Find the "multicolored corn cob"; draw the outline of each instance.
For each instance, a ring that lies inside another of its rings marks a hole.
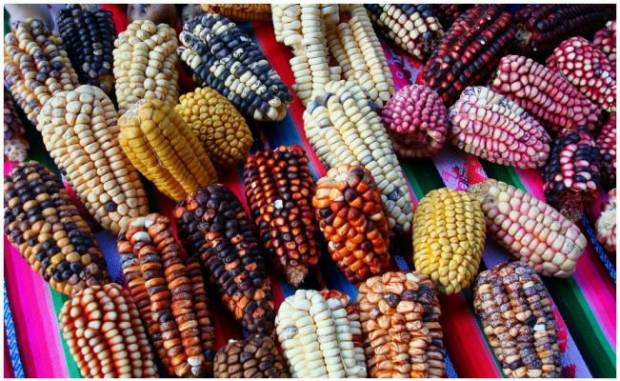
[[[175,4],[142,4],[136,3],[127,5],[127,18],[130,23],[137,20],[147,20],[154,23],[156,25],[162,23],[166,24],[173,28],[175,28],[177,24],[178,16],[177,10]]]
[[[117,114],[112,102],[100,88],[88,85],[82,85],[70,91],[56,93],[43,107],[38,118],[38,127],[41,132],[46,148],[57,165],[70,182],[89,212],[102,227],[116,233],[132,218],[148,213],[148,201],[138,173],[123,152],[118,141],[120,132],[117,123]]]
[[[163,364],[170,374],[180,377],[204,377],[211,373],[214,350],[215,333],[209,315],[207,303],[207,296],[199,262],[192,258],[186,260],[182,258],[180,245],[175,241],[170,221],[164,216],[156,214],[150,214],[132,220],[119,235],[118,248],[123,272],[132,296],[136,303],[154,346]]]
[[[167,24],[156,24],[148,20],[137,20],[130,23],[126,30],[120,33],[114,42],[113,58],[116,95],[119,107],[119,115],[123,114],[142,99],[158,99],[173,103],[177,103],[178,95],[178,72],[176,67],[178,59],[176,54],[177,44],[176,31]]]
[[[484,215],[479,201],[468,193],[445,188],[430,191],[418,204],[413,221],[413,258],[416,270],[430,277],[437,286],[440,292],[450,295],[458,292],[472,283],[477,273],[484,247],[486,234]]]
[[[230,340],[227,345],[219,349],[215,357],[214,374],[214,378],[287,378],[288,374],[285,363],[276,346],[270,337],[258,335],[253,335],[248,338],[241,340]]]
[[[104,10],[91,11],[77,4],[71,4],[59,12],[57,21],[59,32],[73,65],[77,72],[81,83],[97,86],[107,93],[111,95],[114,87],[113,64],[113,51],[116,34],[111,12]]]
[[[539,276],[524,263],[512,262],[500,264],[489,270],[481,272],[476,283],[474,299],[474,307],[482,322],[484,332],[494,352],[501,364],[505,376],[517,378],[534,378],[561,377],[560,349],[558,338],[559,333],[555,318],[552,301]]]
[[[229,168],[244,160],[253,142],[252,134],[244,118],[226,98],[213,89],[207,87],[203,87],[182,95],[179,99],[180,104],[176,105],[176,110],[203,145],[213,163],[220,168]]]
[[[598,240],[603,244],[608,253],[612,255],[616,253],[616,237],[617,233],[616,224],[617,215],[616,208],[616,188],[613,188],[609,193],[609,198],[603,210],[596,223],[596,231]]]
[[[374,103],[369,100],[360,86],[348,81],[329,82],[323,94],[312,99],[304,113],[304,126],[307,136],[320,159],[330,168],[336,168],[345,165],[360,165],[366,168],[371,174],[382,193],[382,199],[390,226],[398,232],[406,232],[411,230],[412,207],[403,173],[392,147],[391,140],[382,125]]]
[[[434,89],[440,96],[447,106],[451,105],[458,97],[460,93],[465,87],[482,83],[491,75],[500,58],[507,49],[512,41],[515,33],[512,23],[512,17],[510,13],[501,11],[500,7],[493,5],[477,5],[462,13],[445,33],[438,46],[424,66],[423,78],[426,85]]]
[[[28,262],[34,271],[40,274],[57,291],[69,295],[88,286],[104,283],[108,278],[105,262],[94,236],[85,220],[81,217],[76,207],[72,204],[68,195],[62,184],[54,174],[37,162],[25,162],[17,165],[4,180],[4,231],[10,242],[18,248],[20,253]]]
[[[452,144],[466,152],[497,164],[508,165],[524,169],[542,167],[548,158],[550,137],[542,126],[522,108],[508,98],[485,87],[467,87],[462,93],[458,101],[450,108],[449,117],[451,126],[450,131],[450,140]]]
[[[441,313],[439,302],[431,280],[425,275],[413,272],[388,272],[380,276],[376,276],[369,279],[360,286],[357,304],[359,307],[369,372],[369,376],[375,378],[424,378],[445,377],[443,338],[442,328],[439,321]]]
[[[317,264],[321,254],[316,241],[318,229],[311,200],[315,190],[315,184],[308,166],[308,160],[303,149],[297,145],[282,146],[270,151],[260,151],[248,157],[244,169],[244,182],[246,195],[254,222],[258,228],[263,245],[273,263],[286,277],[288,282],[297,287],[301,284],[308,274],[309,267]]]
[[[433,4],[434,12],[444,30],[447,30],[460,15],[465,12],[466,9],[470,7],[470,5],[464,4],[443,4]]]
[[[250,21],[271,21],[271,5],[262,3],[260,4],[245,3],[243,4],[202,4],[201,7],[204,12],[219,14],[237,22]]]
[[[194,192],[198,187],[207,185],[217,180],[217,174],[205,150],[198,139],[175,110],[173,104],[156,99],[144,100],[119,118],[118,124],[120,128],[119,141],[122,148],[133,165],[162,192],[167,196],[175,200],[180,200],[188,194]]]
[[[142,378],[157,377],[158,374],[151,349],[138,309],[128,292],[116,283],[108,283],[104,285],[94,285],[80,291],[64,304],[59,317],[60,325],[65,339],[82,375],[89,378]]]
[[[230,20],[217,14],[205,14],[186,23],[179,38],[183,45],[178,50],[179,56],[194,72],[195,76],[199,82],[216,90],[230,100],[242,113],[259,121],[280,121],[286,116],[288,105],[293,99],[286,86],[271,66],[256,43]]]
[[[501,58],[495,77],[492,82],[491,89],[506,96],[516,103],[541,122],[550,132],[559,133],[563,130],[573,130],[585,126],[591,129],[597,124],[601,115],[601,110],[593,103],[583,95],[558,72],[523,56],[513,55],[508,55]]]
[[[613,68],[617,67],[616,66],[616,21],[612,20],[607,23],[604,28],[597,31],[594,36],[593,43],[594,48],[601,50],[607,57]]]
[[[254,234],[251,224],[235,195],[221,184],[214,184],[197,191],[178,203],[175,212],[179,227],[179,234],[189,252],[199,255],[213,283],[217,286],[220,297],[236,319],[251,333],[259,333],[267,336],[272,333],[275,313],[271,286],[259,247],[258,240]]]
[[[328,242],[328,248],[332,258],[350,281],[354,283],[359,283],[371,276],[383,273],[391,267],[391,258],[389,252],[389,230],[388,223],[381,200],[381,193],[368,170],[360,166],[341,166],[329,170],[326,176],[318,180],[317,189],[312,201],[319,223],[320,228]]]
[[[298,290],[295,294],[286,298],[280,306],[276,319],[276,330],[278,338],[293,378],[361,378],[366,377],[366,363],[359,358],[353,340],[352,325],[347,316],[346,307],[340,298],[327,298],[317,291],[313,290]]]
[[[582,254],[587,244],[586,238],[581,232],[578,226],[569,220],[548,204],[513,186],[493,179],[489,179],[470,187],[469,192],[481,202],[486,221],[487,229],[490,235],[514,256],[544,276],[568,277],[573,274],[578,259]]]
[[[603,126],[597,138],[596,143],[599,149],[601,156],[601,179],[607,184],[614,187],[616,183],[616,112],[611,112],[607,121]]]
[[[25,137],[26,130],[17,112],[17,109],[12,96],[8,90],[4,87],[4,160],[22,162],[26,160],[27,152],[29,148],[29,144]]]

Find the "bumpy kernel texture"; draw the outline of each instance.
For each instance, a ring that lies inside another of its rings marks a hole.
[[[201,188],[178,203],[175,213],[178,222],[179,234],[186,246],[187,251],[199,256],[213,283],[217,287],[220,298],[234,316],[250,333],[271,334],[275,315],[273,296],[270,281],[266,274],[264,260],[251,224],[235,195],[221,184],[214,184],[205,188]]]
[[[413,243],[414,249],[413,258],[416,270],[430,277],[442,293],[449,294],[458,293],[461,289],[466,288],[472,283],[477,273],[484,247],[486,232],[483,212],[479,201],[465,192],[461,192],[445,188],[441,188],[428,193],[417,206],[413,222]]]
[[[484,332],[506,375],[513,378],[536,378],[561,377],[560,349],[558,339],[558,330],[551,299],[539,276],[525,264],[520,262],[500,264],[489,270],[481,272],[477,280],[474,297],[474,307],[482,322]]]
[[[244,160],[253,142],[252,134],[245,120],[228,99],[221,95],[216,91],[206,86],[180,96],[176,110],[198,139],[203,145],[213,163],[220,168],[229,168]]]
[[[16,246],[21,254],[28,262],[33,270],[41,275],[56,290],[67,295],[88,286],[107,282],[108,276],[103,257],[90,228],[70,199],[63,185],[53,173],[36,162],[27,162],[18,164],[4,180],[4,200],[5,206],[4,219],[5,233],[11,243]]]
[[[386,129],[392,139],[393,146],[398,155],[405,158],[430,157],[436,154],[444,145],[448,129],[448,122],[447,109],[436,92],[428,87],[421,85],[409,85],[402,88],[390,99],[382,110],[382,119]]]
[[[374,181],[369,171],[359,166],[342,166],[328,170],[327,175],[318,181],[317,190],[312,201],[315,208],[320,228],[328,242],[328,249],[332,258],[350,281],[354,283],[359,283],[371,276],[383,273],[391,267],[391,261],[389,251],[389,229],[387,220],[381,200],[381,194]]]
[[[616,237],[617,233],[616,226],[616,189],[614,188],[609,193],[609,198],[603,210],[596,223],[596,231],[598,240],[603,244],[608,253],[612,255],[616,253]]]
[[[435,14],[438,19],[444,30],[447,30],[460,15],[465,12],[471,5],[463,4],[432,4]]]
[[[257,335],[253,335],[248,338],[241,340],[230,340],[227,345],[218,350],[215,358],[214,373],[214,378],[287,378],[288,374],[285,363],[283,359],[271,338],[267,336]]]
[[[248,3],[244,4],[205,4],[201,5],[203,12],[216,13],[238,22],[249,21],[271,21],[271,4],[255,4]]]
[[[446,376],[444,361],[443,332],[439,321],[441,313],[439,302],[431,280],[425,275],[413,272],[388,272],[380,276],[376,276],[369,279],[360,286],[357,304],[359,308],[368,365],[369,376],[375,378],[433,378]]]
[[[545,276],[568,277],[573,274],[578,260],[587,245],[586,239],[577,226],[548,204],[513,186],[494,179],[490,179],[474,185],[468,190],[481,202],[489,234],[513,255],[539,273]]]
[[[88,378],[141,378],[158,377],[157,369],[146,333],[137,308],[130,295],[119,284],[110,283],[103,285],[94,285],[80,291],[64,304],[59,316],[60,326],[64,337],[82,375]]]
[[[148,20],[152,22],[156,25],[162,23],[166,24],[173,28],[175,28],[177,24],[178,16],[175,4],[129,4],[127,7],[127,15],[130,22],[137,20]]]
[[[179,377],[204,377],[211,373],[214,350],[214,329],[209,317],[206,292],[199,262],[193,258],[185,260],[181,256],[181,249],[174,238],[170,222],[166,217],[156,214],[150,214],[133,220],[119,235],[118,248],[123,272],[130,291],[161,361],[171,375]]]
[[[468,87],[461,94],[460,98],[450,109],[449,115],[450,123],[450,140],[452,144],[466,152],[497,164],[508,165],[524,169],[540,167],[544,164],[549,154],[549,148],[550,137],[542,126],[522,108],[508,98],[485,87]]]
[[[18,114],[14,100],[9,91],[4,87],[4,159],[10,161],[23,162],[26,158],[29,147],[29,144],[25,137],[26,130]]]
[[[612,111],[607,121],[603,126],[597,138],[596,143],[600,151],[601,157],[601,175],[604,182],[610,186],[615,186],[616,182],[616,113]]]
[[[604,28],[597,31],[594,36],[593,42],[593,46],[598,49],[602,51],[607,57],[615,71],[616,63],[616,21],[612,20],[607,23]]]

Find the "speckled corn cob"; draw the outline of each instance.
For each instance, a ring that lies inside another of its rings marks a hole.
[[[238,28],[236,24],[224,17],[216,14],[206,14],[185,24],[179,38],[183,45],[178,50],[180,58],[194,71],[195,76],[199,82],[216,90],[227,98],[244,114],[258,121],[280,121],[286,116],[288,105],[293,100],[287,88],[273,69],[255,42]]]
[[[469,194],[445,188],[430,191],[420,202],[415,213],[413,223],[413,258],[416,270],[429,276],[435,283],[441,293],[450,294],[458,293],[461,289],[469,287],[477,274],[484,246],[486,233],[484,215],[479,201]]]
[[[603,126],[597,138],[596,143],[599,149],[601,156],[601,176],[603,181],[610,186],[615,186],[616,182],[616,112],[611,112],[607,121]]]
[[[596,223],[596,231],[598,240],[603,244],[608,253],[612,255],[616,253],[616,234],[617,236],[616,221],[617,216],[616,207],[616,187],[609,192],[609,198],[603,210]]]
[[[547,162],[543,169],[543,177],[544,181],[543,188],[547,201],[564,215],[574,222],[580,219],[583,213],[593,200],[600,183],[600,152],[592,136],[586,130],[580,129],[574,132],[566,131],[559,135],[553,145]]]
[[[423,76],[425,84],[436,90],[446,105],[450,105],[457,99],[459,94],[465,87],[482,83],[493,71],[502,54],[506,51],[514,36],[514,29],[511,22],[512,18],[510,13],[501,11],[500,7],[493,5],[478,5],[462,13],[446,32],[430,58],[425,64]]]
[[[439,320],[441,313],[438,298],[434,291],[432,281],[425,275],[413,272],[388,272],[380,276],[376,276],[369,279],[360,286],[357,304],[359,307],[369,372],[369,376],[375,378],[420,378],[445,377],[445,370],[443,350],[443,334]]]
[[[320,228],[328,242],[328,248],[332,258],[350,281],[354,283],[359,283],[371,276],[383,273],[391,267],[391,261],[389,251],[389,229],[387,220],[381,200],[381,194],[374,181],[369,171],[359,166],[342,166],[328,170],[327,176],[320,179],[317,185],[317,189],[312,201],[315,208]]]
[[[258,228],[263,245],[273,263],[286,277],[288,282],[298,287],[308,274],[309,267],[317,264],[321,253],[316,242],[318,229],[311,200],[316,187],[308,166],[308,160],[302,148],[296,144],[291,146],[281,146],[271,151],[260,151],[248,157],[244,170],[244,182],[246,195],[254,222]]]
[[[495,77],[492,82],[491,89],[506,96],[516,103],[537,119],[551,132],[558,133],[564,130],[574,130],[578,127],[585,126],[591,129],[597,124],[601,114],[600,109],[583,95],[559,73],[527,57],[514,55],[508,55],[501,58]]]
[[[366,364],[357,357],[350,324],[345,307],[340,298],[326,298],[317,291],[313,290],[298,290],[295,294],[286,298],[280,306],[276,319],[276,332],[293,378],[361,378],[366,377]]]
[[[553,310],[552,300],[538,275],[525,264],[518,262],[500,264],[489,270],[481,272],[476,282],[474,306],[482,322],[484,332],[489,342],[502,366],[504,374],[509,377],[521,378],[530,377],[534,378],[561,377],[560,349],[558,339],[558,329]]]
[[[23,162],[26,158],[29,144],[24,135],[26,132],[23,124],[17,112],[16,106],[10,92],[4,87],[4,160]]]
[[[31,122],[36,125],[37,117],[42,107],[48,99],[58,91],[71,90],[75,87],[79,86],[78,77],[72,66],[67,53],[62,44],[62,40],[56,35],[48,31],[44,23],[40,20],[29,19],[23,22],[18,22],[5,37],[4,52],[4,74],[5,84],[10,90],[16,101]]]
[[[452,144],[466,152],[497,164],[508,165],[524,169],[541,167],[545,162],[549,154],[549,148],[550,137],[542,126],[522,108],[508,98],[485,87],[467,87],[461,94],[460,98],[450,109],[449,113],[450,125],[450,140]]]
[[[114,42],[113,58],[116,95],[119,106],[119,115],[123,114],[140,100],[145,99],[157,99],[169,102],[176,103],[178,96],[177,45],[176,31],[167,24],[156,24],[148,20],[137,20],[130,23],[126,30],[120,33]]]
[[[244,4],[205,4],[201,5],[203,12],[216,13],[231,19],[231,20],[239,22],[248,21],[271,21],[271,8],[270,4],[256,4],[246,3]]]
[[[192,259],[184,260],[181,256],[181,249],[174,238],[170,221],[166,217],[156,214],[150,214],[132,220],[119,236],[118,247],[122,268],[130,291],[137,305],[150,337],[163,364],[171,374],[180,377],[204,377],[211,373],[215,338],[214,329],[209,317],[205,287],[198,262]]]
[[[593,39],[593,46],[601,51],[605,54],[615,70],[616,64],[616,21],[612,20],[607,23],[604,28],[601,29],[596,32]]]
[[[38,126],[47,149],[57,165],[69,180],[89,212],[102,227],[116,233],[132,218],[148,213],[148,201],[138,173],[124,154],[118,141],[119,131],[117,116],[113,103],[101,89],[88,85],[82,85],[74,90],[56,93],[44,106],[38,118]]]
[[[112,93],[114,85],[114,79],[112,67],[113,63],[113,57],[112,53],[116,34],[111,12],[104,10],[90,11],[79,5],[73,3],[59,12],[57,21],[59,32],[72,63],[78,74],[81,83],[98,86],[108,94]]]
[[[227,345],[218,350],[215,358],[214,373],[214,378],[287,378],[288,374],[285,363],[273,341],[270,337],[258,335],[253,335],[248,338],[241,340],[230,340]]]
[[[181,199],[201,186],[205,186],[215,181],[217,177],[215,170],[205,150],[198,139],[174,109],[174,105],[155,99],[151,99],[140,103],[121,117],[118,122],[120,129],[119,140],[122,148],[132,164],[162,192],[167,196],[175,200]]]
[[[94,285],[80,291],[64,304],[59,317],[60,325],[63,335],[83,377],[92,378],[146,378],[158,376],[150,345],[136,305],[129,294],[119,284],[109,283],[104,285]]]
[[[401,48],[419,60],[425,60],[430,54],[434,46],[443,35],[443,29],[436,16],[432,5],[426,4],[417,5],[411,4],[366,4],[365,6],[368,11],[373,22],[378,26],[380,31],[385,34]]]
[[[187,251],[201,257],[203,264],[217,288],[222,301],[228,308],[236,319],[251,333],[269,334],[273,331],[274,305],[270,281],[267,277],[262,255],[250,222],[235,195],[220,184],[214,184],[205,188],[201,188],[178,203],[175,213],[179,226],[179,234],[186,246]]]
[[[390,226],[398,232],[407,232],[411,229],[412,207],[403,173],[393,150],[391,141],[383,127],[374,105],[359,86],[349,81],[337,81],[328,83],[325,93],[314,98],[304,113],[304,126],[307,136],[320,159],[331,169],[344,165],[362,165],[370,172],[382,193],[382,199]]]
[[[470,5],[464,4],[433,4],[434,12],[444,30],[447,30],[452,24]]]
[[[481,202],[489,234],[513,255],[530,266],[536,271],[546,276],[567,277],[571,276],[575,269],[576,263],[586,246],[587,242],[585,237],[577,226],[548,204],[515,187],[497,180],[490,179],[474,185],[468,190]]]
[[[207,87],[203,87],[182,95],[179,99],[180,104],[176,105],[176,110],[203,145],[213,163],[220,168],[226,168],[231,167],[244,160],[253,142],[252,134],[245,120],[230,102],[216,91]]]
[[[12,244],[16,246],[35,272],[39,273],[55,290],[68,295],[87,286],[104,283],[108,277],[105,263],[94,236],[86,222],[80,215],[77,209],[71,202],[67,193],[59,179],[46,168],[35,162],[19,163],[4,180],[4,227],[6,236]]]

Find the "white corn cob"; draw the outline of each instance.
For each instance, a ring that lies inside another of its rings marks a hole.
[[[616,208],[616,189],[614,188],[609,193],[609,198],[603,210],[596,223],[596,231],[598,240],[602,243],[606,250],[611,254],[615,254],[616,250],[616,221],[617,217]]]

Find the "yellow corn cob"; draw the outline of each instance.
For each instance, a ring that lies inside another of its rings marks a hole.
[[[486,233],[484,215],[479,201],[466,192],[460,192],[446,188],[441,188],[430,192],[423,198],[417,207],[413,222],[413,242],[414,250],[413,257],[416,270],[429,276],[437,285],[440,291],[446,294],[453,294],[470,285],[477,273],[484,247]]]
[[[204,12],[217,13],[234,21],[271,21],[271,6],[268,4],[255,4],[247,3],[245,4],[202,4],[201,7]]]
[[[253,142],[252,134],[243,117],[228,99],[209,87],[203,87],[182,95],[179,100],[180,104],[176,105],[176,110],[197,137],[203,144],[211,160],[219,167],[230,167],[244,160]]]
[[[174,110],[174,105],[157,99],[151,99],[140,103],[123,115],[119,120],[120,132],[119,139],[121,146],[134,166],[146,177],[154,183],[161,192],[175,200],[180,200],[200,187],[208,185],[216,180],[216,172],[206,152],[191,130]]]

